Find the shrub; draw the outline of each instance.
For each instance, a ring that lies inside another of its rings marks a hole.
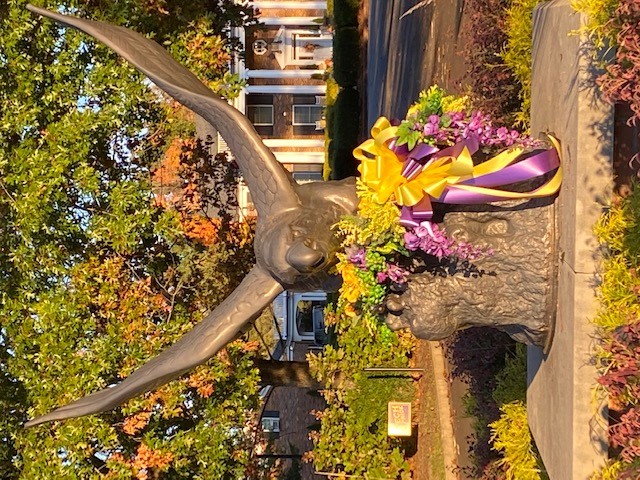
[[[321,354],[308,356],[310,367],[316,377],[326,388],[322,392],[328,407],[315,415],[321,420],[320,430],[311,434],[314,442],[313,458],[316,470],[334,473],[339,479],[351,475],[373,478],[410,479],[409,464],[404,460],[402,441],[387,436],[386,408],[389,400],[412,400],[414,393],[411,377],[379,376],[374,378],[363,371],[366,366],[406,367],[409,362],[409,355],[413,347],[413,337],[405,332],[394,333],[386,325],[380,307],[389,288],[389,284],[376,275],[383,271],[389,271],[396,255],[403,252],[402,241],[404,229],[399,225],[399,211],[392,202],[380,204],[373,200],[373,192],[360,182],[356,188],[360,199],[357,216],[344,216],[336,226],[344,251],[338,254],[337,272],[342,275],[343,281],[336,304],[325,309],[325,323],[335,331],[335,343],[325,347]]]
[[[505,472],[507,480],[538,480],[542,478],[533,447],[532,437],[528,427],[525,403],[517,401],[502,406],[500,409],[502,413],[501,418],[490,425],[492,430],[491,439],[493,443],[493,448],[502,452],[504,457],[496,463],[506,466]]]
[[[470,0],[468,6],[471,13],[470,23],[475,26],[466,33],[468,39],[463,54],[468,64],[467,81],[470,87],[470,94],[473,99],[473,104],[483,111],[493,116],[499,124],[513,125],[514,116],[519,107],[519,83],[514,79],[512,70],[505,65],[501,57],[507,38],[504,25],[505,21],[504,12],[508,5],[510,0]]]
[[[634,187],[630,196],[616,201],[607,214],[602,217],[595,229],[598,239],[605,244],[605,255],[603,278],[599,293],[601,306],[594,323],[602,328],[602,346],[598,352],[602,375],[598,380],[608,393],[611,423],[609,429],[609,441],[615,454],[608,465],[594,475],[593,479],[636,479],[640,473],[640,370],[638,363],[638,352],[640,348],[640,279],[637,271],[640,248],[640,191]]]
[[[333,23],[336,28],[349,27],[358,27],[358,13],[360,0],[333,0]]]
[[[533,10],[540,0],[513,0],[506,12],[505,31],[507,38],[507,43],[503,56],[505,64],[510,68],[521,87],[519,95],[521,105],[515,117],[516,122],[525,129],[529,128],[530,119],[531,87],[532,29],[532,16]]]
[[[634,124],[640,117],[640,8],[636,0],[620,0],[611,21],[611,33],[616,32],[616,54],[614,63],[608,66],[605,73],[600,77],[599,82],[606,97],[612,102],[624,102],[628,103],[633,113],[631,120]]]
[[[468,383],[468,398],[465,403],[465,413],[476,418],[474,423],[475,437],[470,447],[476,469],[475,476],[479,475],[485,468],[489,464],[498,457],[497,453],[490,448],[490,432],[487,426],[500,418],[500,410],[493,397],[498,373],[504,368],[509,352],[513,352],[515,343],[507,334],[488,327],[477,327],[457,332],[455,336],[450,339],[446,340],[446,355],[452,366],[452,375]]]
[[[507,355],[504,367],[496,376],[496,387],[491,395],[498,405],[502,405],[510,403],[514,401],[526,402],[527,378],[527,350],[525,344],[515,344],[515,355]]]
[[[637,272],[640,256],[640,193],[636,188],[630,196],[617,202],[610,209],[598,222],[594,230],[598,239],[605,247],[605,257],[601,284],[599,290],[600,308],[594,322],[606,332],[610,332],[617,328],[629,323],[630,319],[640,318],[640,305],[636,294],[640,291],[640,279]]]
[[[359,35],[356,27],[343,27],[337,29],[334,34],[333,43],[333,59],[334,77],[337,83],[342,87],[353,87],[357,85],[360,59],[359,58]]]
[[[330,126],[332,139],[329,145],[328,150],[329,166],[331,174],[331,179],[335,180],[345,178],[356,174],[357,170],[357,163],[352,153],[354,148],[358,145],[359,121],[359,96],[357,91],[353,89],[342,89],[339,94],[330,114]]]
[[[615,10],[618,4],[618,0],[572,0],[572,8],[577,11],[584,14],[586,18],[586,22],[580,32],[586,34],[598,49],[615,44],[615,32],[612,31],[611,19],[614,15]]]
[[[358,136],[359,99],[358,91],[352,89],[342,89],[338,95],[334,108],[335,113],[333,138],[341,147],[354,148],[357,146]]]

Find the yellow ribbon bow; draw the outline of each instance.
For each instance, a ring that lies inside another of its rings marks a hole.
[[[438,199],[449,185],[485,197],[495,197],[499,200],[530,198],[551,195],[557,192],[560,187],[562,179],[562,168],[558,168],[554,177],[541,187],[531,192],[513,192],[477,186],[460,184],[464,181],[497,172],[513,163],[525,150],[520,147],[513,147],[476,166],[473,165],[471,154],[465,146],[457,156],[445,156],[429,161],[418,175],[407,178],[401,174],[405,164],[389,147],[390,142],[397,137],[397,127],[392,126],[386,118],[381,117],[375,123],[371,131],[372,137],[354,150],[353,155],[361,162],[358,168],[363,182],[376,192],[375,200],[380,203],[385,203],[391,196],[397,204],[408,207],[415,206],[427,195],[434,199]],[[558,140],[550,136],[552,144],[560,156]]]

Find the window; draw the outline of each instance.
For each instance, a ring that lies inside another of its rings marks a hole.
[[[293,125],[296,126],[306,125],[316,126],[316,122],[322,120],[322,113],[323,109],[321,105],[293,105]]]
[[[279,411],[265,411],[261,420],[261,424],[263,429],[265,433],[280,433],[280,426]]]
[[[247,105],[247,116],[252,123],[257,126],[273,126],[273,105]]]
[[[299,300],[296,306],[296,328],[301,335],[314,333],[318,327],[318,323],[327,304],[327,300]],[[322,319],[322,329],[324,329],[324,324]],[[320,315],[318,319],[318,311]]]

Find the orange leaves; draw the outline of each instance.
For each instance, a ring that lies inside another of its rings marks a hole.
[[[115,256],[106,259],[98,258],[92,258],[76,267],[72,276],[72,282],[76,290],[86,295],[89,301],[89,306],[99,324],[111,322],[123,323],[127,325],[124,334],[131,339],[138,331],[147,329],[151,319],[157,315],[167,313],[169,306],[165,299],[151,289],[151,281],[149,277],[139,278],[123,257]]]
[[[187,383],[190,387],[195,388],[197,392],[201,397],[206,398],[210,397],[214,393],[214,388],[213,384],[214,378],[207,369],[199,368],[187,378]]]
[[[214,244],[218,237],[218,229],[220,222],[216,219],[210,219],[195,215],[188,216],[184,214],[181,218],[181,223],[185,235],[189,238],[206,246],[210,246]]]
[[[162,163],[156,168],[152,175],[152,184],[157,196],[163,197],[171,195],[175,190],[179,191],[182,187],[183,180],[180,176],[180,170],[185,167],[186,161],[192,157],[195,146],[195,139],[184,139],[177,137],[173,139],[165,153]],[[165,200],[171,204],[175,204],[179,200],[171,197]]]
[[[159,478],[159,473],[167,470],[174,459],[174,455],[170,452],[165,452],[158,449],[153,449],[144,443],[140,443],[135,454],[130,458],[127,459],[122,453],[115,453],[109,459],[109,461],[118,463],[127,467],[137,480],[146,480],[150,478]]]
[[[123,425],[122,430],[126,433],[130,435],[134,435],[144,428],[145,428],[148,423],[151,416],[151,412],[146,411],[142,411],[132,416],[126,418]]]
[[[226,44],[227,42],[220,35],[212,35],[208,28],[208,19],[201,19],[192,26],[195,28],[190,29],[179,36],[179,41],[185,50],[184,55],[184,61],[187,67],[206,83],[217,79],[223,76],[228,67],[231,57],[229,49]]]
[[[164,15],[165,16],[170,14],[166,8],[166,0],[145,0],[144,7],[148,12],[156,14]]]
[[[179,219],[184,233],[187,238],[207,246],[213,245],[216,240],[220,223],[219,219],[206,217],[206,208],[203,204],[199,188],[198,182],[203,180],[198,173],[193,160],[198,145],[194,138],[184,139],[175,137],[166,152],[162,162],[152,174],[152,183],[157,204],[165,208],[174,208],[179,214]]]
[[[243,342],[242,347],[242,349],[245,353],[256,352],[258,351],[260,347],[260,343],[257,341],[246,341],[248,342]]]

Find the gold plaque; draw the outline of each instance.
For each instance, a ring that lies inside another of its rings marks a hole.
[[[411,420],[411,402],[388,402],[388,436],[411,436],[412,427]]]

